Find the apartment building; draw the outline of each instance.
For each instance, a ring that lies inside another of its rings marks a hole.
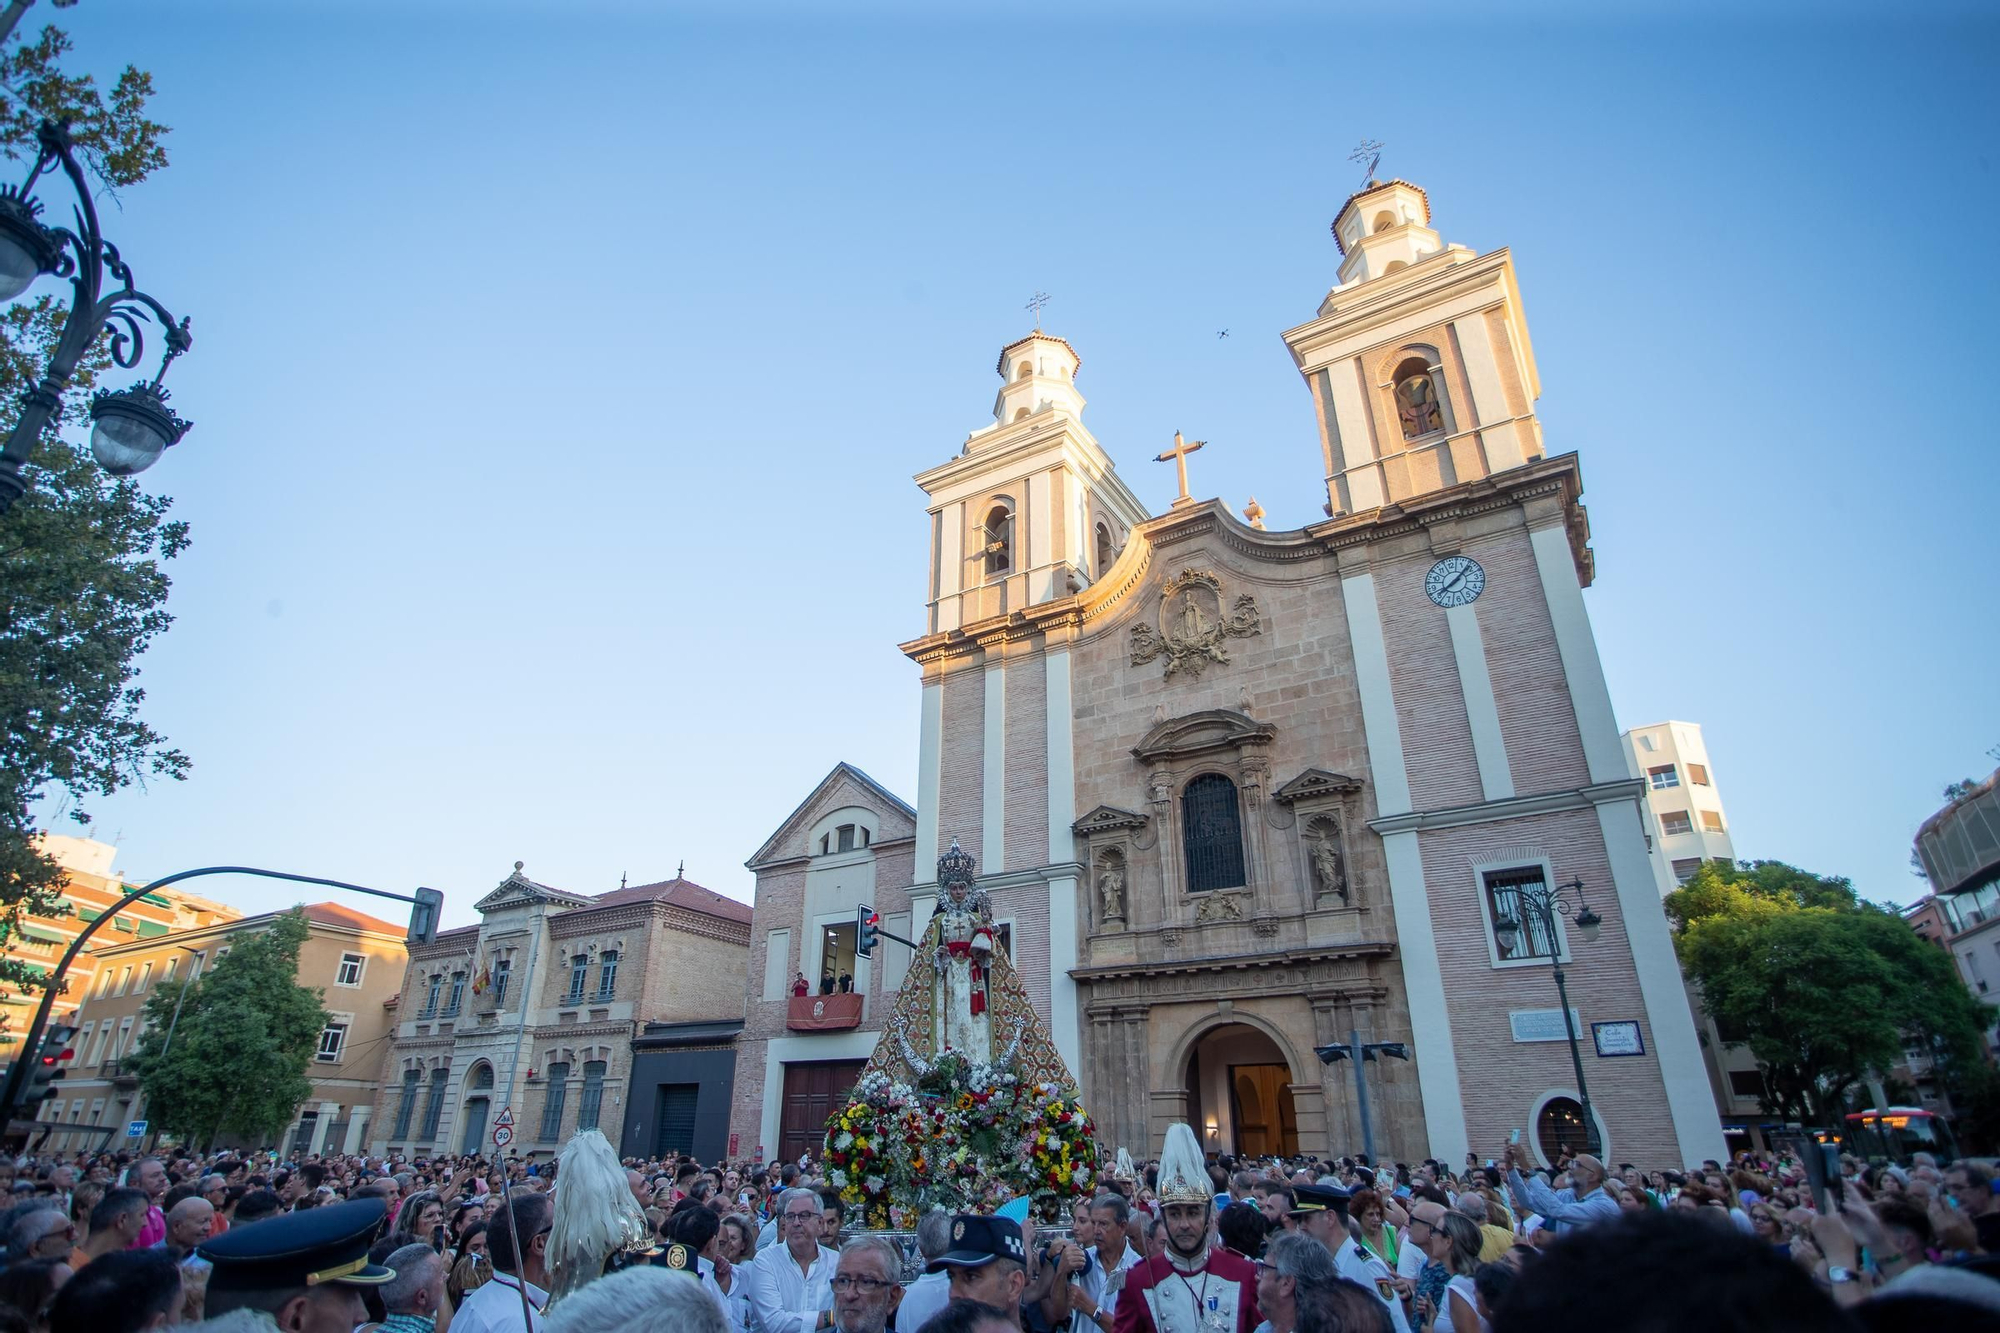
[[[1630,729],[1621,735],[1634,776],[1644,779],[1652,858],[1663,896],[1688,880],[1703,861],[1736,859],[1729,828],[1699,723],[1669,721]]]
[[[406,967],[406,929],[332,902],[303,906],[310,930],[300,954],[298,982],[321,992],[329,1017],[311,1067],[313,1094],[301,1104],[282,1144],[290,1152],[332,1152],[364,1142]],[[54,1100],[44,1104],[39,1118],[64,1126],[51,1136],[50,1146],[59,1151],[123,1142],[127,1124],[147,1118],[137,1078],[124,1064],[143,1030],[145,1004],[159,988],[194,981],[249,935],[268,928],[281,913],[267,913],[212,923],[97,949],[94,979],[75,1017],[74,1058]]]

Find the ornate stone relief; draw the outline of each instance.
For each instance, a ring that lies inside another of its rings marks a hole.
[[[1221,580],[1212,572],[1188,568],[1166,583],[1156,612],[1157,626],[1142,622],[1131,628],[1131,665],[1138,666],[1165,657],[1164,678],[1170,680],[1181,671],[1198,680],[1208,663],[1227,664],[1230,660],[1223,646],[1228,639],[1252,637],[1261,633],[1260,617],[1252,595],[1240,593],[1225,613]]]
[[[1243,910],[1237,895],[1223,892],[1216,892],[1205,895],[1198,904],[1194,916],[1194,922],[1200,923],[1243,919]]]

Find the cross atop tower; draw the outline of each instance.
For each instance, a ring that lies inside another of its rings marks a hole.
[[[1030,300],[1024,308],[1031,312],[1035,322],[1034,326],[1036,332],[1040,333],[1042,321],[1041,316],[1042,309],[1051,301],[1047,294],[1038,290],[1032,295]]]
[[[1181,433],[1177,430],[1174,437],[1174,447],[1156,457],[1156,461],[1164,462],[1171,460],[1176,463],[1179,494],[1173,502],[1173,507],[1183,507],[1194,503],[1188,489],[1186,455],[1204,447],[1205,441],[1184,441]]]
[[[1363,185],[1374,179],[1379,164],[1383,142],[1364,139],[1349,156],[1350,161],[1364,165]]]

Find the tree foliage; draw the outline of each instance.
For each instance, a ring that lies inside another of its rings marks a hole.
[[[1779,862],[1707,863],[1665,902],[1682,964],[1701,989],[1704,1006],[1724,1031],[1742,1035],[1765,1075],[1767,1110],[1814,1124],[1837,1122],[1847,1091],[1898,1062],[1907,1043],[1932,1050],[1950,1085],[1969,1092],[1984,1079],[1983,1030],[1991,1020],[1989,1008],[1965,987],[1949,954],[1920,938],[1895,911],[1862,901],[1846,878],[1819,876]]]
[[[274,1142],[313,1089],[307,1072],[328,1019],[321,992],[296,982],[301,948],[310,930],[302,910],[281,915],[271,928],[243,938],[193,982],[157,987],[145,1006],[146,1025],[129,1064],[139,1078],[151,1118],[159,1128],[196,1144],[211,1144],[226,1135],[262,1146]]]
[[[60,915],[64,874],[36,845],[35,801],[57,789],[68,797],[70,818],[88,824],[82,800],[152,777],[181,778],[188,762],[143,720],[135,661],[172,621],[163,608],[171,585],[161,566],[187,545],[187,525],[166,519],[169,502],[99,471],[86,447],[62,437],[87,427],[87,397],[110,365],[107,340],[100,338],[83,360],[63,405],[24,471],[31,488],[0,520],[0,944],[18,928],[21,914]],[[106,191],[139,182],[165,165],[164,127],[145,116],[151,76],[128,66],[106,94],[91,76],[63,69],[71,41],[52,26],[0,55],[0,155],[21,163],[37,153],[36,127],[43,118],[68,119],[84,160]],[[0,312],[0,403],[11,404],[39,378],[68,315],[69,298],[38,294]],[[0,983],[38,990],[40,970],[0,961]],[[66,187],[58,178],[37,188],[55,210]],[[11,428],[11,414],[0,413],[0,433]]]

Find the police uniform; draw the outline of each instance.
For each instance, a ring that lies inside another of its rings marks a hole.
[[[199,1244],[194,1253],[214,1266],[207,1285],[209,1307],[213,1310],[228,1293],[239,1291],[291,1291],[300,1296],[325,1283],[352,1287],[379,1286],[395,1277],[394,1269],[369,1262],[368,1251],[383,1229],[388,1209],[382,1199],[366,1199],[275,1216],[253,1226],[233,1228]]]
[[[1343,1225],[1333,1253],[1336,1269],[1340,1276],[1364,1288],[1383,1302],[1396,1333],[1411,1333],[1401,1297],[1381,1285],[1396,1276],[1387,1264],[1352,1238]],[[1345,1224],[1349,1191],[1336,1186],[1307,1185],[1294,1187],[1295,1205],[1290,1211],[1295,1218],[1319,1212],[1335,1212]]]

